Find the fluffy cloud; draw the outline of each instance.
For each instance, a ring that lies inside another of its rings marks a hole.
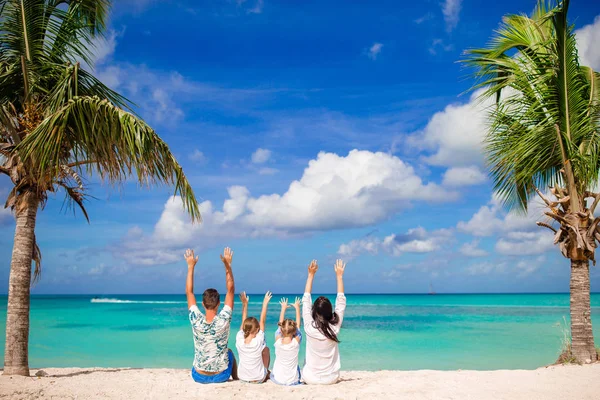
[[[306,234],[317,231],[367,226],[384,220],[399,212],[413,200],[440,201],[455,198],[456,194],[448,191],[433,183],[424,183],[415,173],[412,167],[396,157],[385,153],[353,150],[346,156],[322,152],[315,159],[310,161],[301,178],[292,182],[284,194],[274,194],[252,197],[249,190],[242,186],[233,186],[228,189],[228,197],[224,202],[221,210],[215,210],[210,201],[201,202],[200,207],[204,222],[198,225],[192,225],[184,211],[180,197],[172,197],[167,202],[160,218],[151,234],[147,235],[135,228],[115,251],[130,261],[140,264],[163,264],[176,261],[181,255],[176,251],[199,240],[203,246],[211,247],[223,238],[270,236],[286,237]],[[423,229],[409,231],[406,235],[390,235],[382,243],[391,254],[431,251],[435,245]]]
[[[203,152],[198,149],[194,149],[194,151],[190,154],[188,158],[192,161],[197,162],[195,163],[201,164],[206,163],[207,159],[207,158]]]
[[[429,164],[439,166],[460,167],[483,166],[483,139],[486,133],[485,116],[485,109],[493,100],[483,103],[476,100],[481,91],[473,92],[467,104],[450,104],[442,111],[435,113],[423,130],[409,139],[409,144],[430,154],[423,159]]]
[[[252,155],[251,157],[251,161],[256,164],[262,164],[267,162],[271,157],[271,151],[267,149],[258,148]]]
[[[545,256],[539,256],[534,258],[528,257],[517,262],[511,262],[511,260],[505,259],[500,261],[476,263],[469,265],[465,270],[466,274],[475,276],[479,275],[500,274],[512,273],[517,275],[519,277],[525,277],[538,270],[542,266],[545,261]]]
[[[460,249],[460,253],[466,256],[471,257],[483,257],[488,255],[489,253],[483,249],[479,248],[479,240],[475,239],[475,240],[463,244]]]
[[[443,176],[443,185],[448,186],[457,187],[464,186],[477,185],[485,182],[487,178],[480,168],[476,166],[472,166],[468,167],[457,167],[451,168],[446,171]]]
[[[600,71],[600,46],[597,45],[600,41],[600,16],[596,16],[593,23],[585,26],[575,31],[579,53],[581,64],[592,67],[595,71]]]
[[[545,252],[553,247],[553,235],[548,231],[535,225],[537,221],[546,220],[542,215],[543,205],[536,200],[532,200],[528,207],[529,211],[527,215],[522,215],[515,213],[505,213],[498,199],[493,198],[488,205],[482,206],[469,221],[460,221],[457,225],[457,230],[479,237],[498,235],[500,236],[496,244],[495,249],[498,253],[506,255],[531,255]]]
[[[486,114],[485,109],[494,103],[492,98],[484,102],[478,102],[477,97],[482,91],[477,91],[472,94],[467,103],[448,105],[444,110],[434,114],[423,131],[411,138],[410,143],[421,150],[432,153],[424,159],[429,164],[439,166],[456,167],[483,166],[483,159],[482,142],[487,130],[485,122]],[[600,70],[600,46],[596,46],[600,41],[600,16],[597,16],[592,24],[586,25],[576,31],[579,52],[582,64],[590,66],[596,70]],[[456,26],[461,6],[461,0],[446,0],[443,5],[444,15],[448,26]],[[443,44],[442,39],[436,39],[432,46],[433,52]]]
[[[342,257],[348,259],[354,258],[364,253],[368,253],[373,255],[377,254],[381,251],[393,256],[399,256],[404,253],[429,253],[437,250],[451,239],[451,231],[442,229],[430,232],[421,227],[411,229],[403,234],[393,234],[381,239],[374,237],[369,237],[352,241],[341,245],[338,250],[338,254]]]
[[[508,255],[515,255],[519,256],[524,255],[531,255],[543,253],[553,248],[553,235],[545,229],[539,228],[537,232],[509,232],[506,236],[499,239],[496,244],[495,248],[498,253]]]
[[[381,43],[376,42],[370,47],[367,53],[368,57],[373,60],[376,60],[381,51],[383,47],[383,44]]]
[[[461,10],[461,6],[462,0],[445,0],[442,6],[442,11],[446,25],[446,29],[449,33],[458,25],[459,19],[459,15]]]

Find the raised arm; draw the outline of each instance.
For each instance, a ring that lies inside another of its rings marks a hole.
[[[296,297],[293,306],[295,308],[296,312],[296,324],[298,328],[299,329],[300,329],[301,319],[301,312],[300,307],[301,299],[298,297]]]
[[[186,293],[188,309],[192,306],[196,305],[196,301],[194,293],[194,269],[199,257],[194,255],[194,251],[190,249],[187,249],[184,255],[188,268],[188,271],[186,281]]]
[[[263,302],[263,304],[260,319],[260,330],[265,331],[265,327],[266,319],[267,314],[268,304],[272,297],[272,294],[269,290],[265,295]]]
[[[305,293],[310,293],[312,292],[312,288],[314,277],[318,269],[318,265],[316,260],[312,260],[308,268],[308,275],[305,287]]]
[[[241,292],[240,294],[240,298],[242,305],[242,320],[240,328],[240,330],[243,330],[244,321],[245,321],[247,317],[247,313],[249,298],[246,294],[246,292]]]
[[[336,274],[337,282],[337,293],[334,312],[338,314],[339,322],[341,324],[343,320],[346,306],[346,298],[344,294],[344,290],[343,275],[345,271],[346,264],[342,260],[338,259],[334,265],[334,270]]]
[[[285,313],[288,307],[289,307],[287,298],[282,298],[279,303],[280,303],[281,307],[280,315],[279,319],[279,323],[282,323],[285,318]]]
[[[337,293],[344,293],[344,289],[343,276],[345,270],[346,264],[340,259],[338,259],[334,265],[334,270],[336,274],[337,282]]]
[[[229,247],[225,247],[223,255],[220,256],[225,268],[226,278],[226,285],[227,291],[225,299],[225,305],[229,306],[233,311],[235,292],[235,287],[233,274],[231,266],[233,254],[233,251]]]

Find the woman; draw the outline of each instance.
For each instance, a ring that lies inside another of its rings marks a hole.
[[[304,382],[308,384],[334,384],[339,380],[341,364],[338,345],[339,341],[337,336],[341,328],[346,304],[346,299],[344,293],[343,275],[345,268],[345,263],[341,260],[336,261],[334,268],[337,278],[337,296],[334,310],[330,301],[325,297],[321,296],[312,304],[311,294],[314,277],[318,269],[317,261],[313,259],[308,268],[308,277],[303,298],[303,315],[306,338],[306,359],[302,374]]]

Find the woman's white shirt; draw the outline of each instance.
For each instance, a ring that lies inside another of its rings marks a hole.
[[[266,347],[264,331],[260,330],[254,338],[249,343],[245,343],[244,333],[240,330],[236,336],[236,346],[239,358],[238,369],[238,375],[241,380],[250,382],[255,381],[263,381],[267,372],[264,366],[262,356],[262,351]]]
[[[304,293],[302,301],[303,305],[303,316],[306,339],[306,362],[302,372],[302,378],[306,383],[313,384],[331,384],[339,381],[341,365],[338,343],[324,336],[316,327],[313,322],[312,313],[312,299],[310,293]],[[335,307],[335,311],[339,318],[338,323],[331,327],[336,336],[341,328],[346,306],[346,296],[342,293],[338,293],[336,298]]]

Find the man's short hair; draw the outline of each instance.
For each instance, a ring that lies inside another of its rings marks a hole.
[[[217,309],[220,303],[220,296],[217,290],[212,288],[211,288],[204,290],[203,296],[203,300],[202,300],[204,307],[208,310],[213,310]]]

